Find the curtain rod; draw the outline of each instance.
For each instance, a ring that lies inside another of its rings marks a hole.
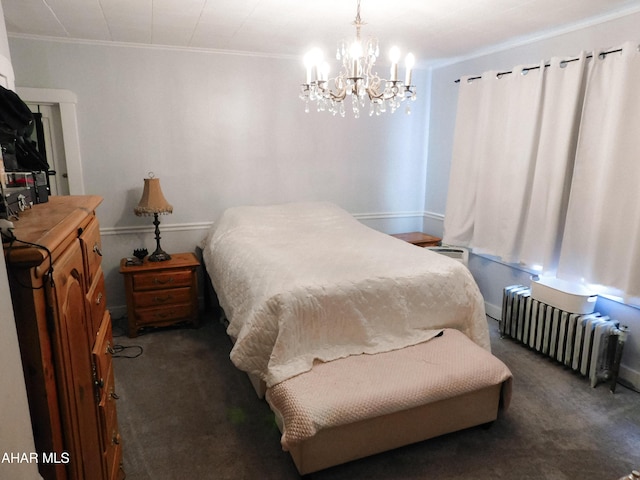
[[[622,48],[618,48],[618,49],[602,52],[598,56],[602,59],[608,55],[614,53],[618,53],[622,51]],[[541,68],[540,64],[535,66],[523,68],[522,72],[527,72],[531,70],[539,69]],[[559,63],[564,64],[580,60],[579,58],[572,58],[567,60],[563,60]],[[512,74],[514,71],[505,71],[503,72],[498,72],[496,76],[500,77],[503,75]],[[472,81],[483,77],[479,74],[478,76],[469,77],[466,81]],[[460,83],[461,79],[459,78],[454,81],[454,83]],[[590,54],[585,57],[588,58],[593,58],[593,54]],[[545,63],[544,66],[545,68],[550,66],[550,63]]]

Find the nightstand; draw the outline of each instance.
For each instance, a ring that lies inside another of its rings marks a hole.
[[[128,337],[136,337],[140,328],[166,326],[184,322],[188,322],[198,327],[198,309],[197,268],[200,264],[196,256],[192,253],[171,254],[171,260],[156,262],[150,262],[146,257],[140,265],[129,265],[126,257],[122,259],[120,265],[120,272],[124,277],[126,291],[128,323]]]
[[[412,232],[408,233],[404,233],[396,234],[391,235],[396,238],[400,239],[417,246],[422,247],[428,247],[439,246],[441,243],[441,238],[430,235],[420,232]]]

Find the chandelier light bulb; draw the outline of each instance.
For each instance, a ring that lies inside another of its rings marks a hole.
[[[312,78],[312,70],[314,62],[313,58],[313,54],[311,50],[304,55],[303,62],[305,66],[306,70],[306,84],[311,84]]]
[[[411,69],[414,67],[415,63],[415,58],[413,54],[412,53],[408,53],[405,58],[405,62],[406,68]]]
[[[393,46],[390,51],[391,68],[390,75],[390,80],[393,82],[397,81],[398,71],[398,63],[400,59],[400,51],[397,46]]]
[[[405,58],[406,73],[405,84],[407,88],[409,88],[411,84],[412,70],[415,64],[415,58],[413,54],[412,53],[408,53]]]
[[[389,54],[391,62],[394,63],[398,63],[401,55],[400,50],[397,46],[393,46],[390,50]]]
[[[307,80],[307,84],[311,84],[312,82],[320,80],[319,75],[319,68],[323,61],[323,56],[322,51],[318,48],[314,48],[304,55],[304,63],[306,68]]]
[[[330,68],[328,63],[326,62],[322,62],[322,63],[319,70],[320,80],[325,82],[328,80],[328,76]]]

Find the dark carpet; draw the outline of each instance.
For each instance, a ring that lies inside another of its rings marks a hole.
[[[222,326],[216,321],[207,318],[199,329],[174,328],[151,331],[134,339],[118,334],[123,331],[122,319],[114,324],[115,343],[123,348],[114,361],[119,420],[124,450],[124,468],[127,480],[293,479],[300,478],[289,455],[281,450],[278,431],[267,403],[257,398],[247,377],[233,366],[228,357],[231,346]],[[593,390],[586,379],[511,340],[498,338],[498,322],[489,319],[493,353],[507,364],[514,376],[513,395],[510,408],[488,429],[472,428],[311,474],[304,478],[316,480],[359,479],[375,480],[402,479],[468,480],[472,479],[615,480],[640,467],[640,394],[618,385],[615,395],[603,383]]]

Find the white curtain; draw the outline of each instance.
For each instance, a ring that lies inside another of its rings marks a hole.
[[[520,209],[523,198],[521,194],[522,185],[527,183],[526,177],[531,159],[534,134],[543,75],[539,70],[529,70],[525,76],[521,67],[516,67],[512,74],[500,75],[496,72],[489,72],[474,80],[461,78],[452,166],[445,219],[444,242],[460,245],[471,245],[476,252],[511,257],[509,249],[515,239],[514,211]],[[501,207],[515,203],[514,208],[510,209]]]
[[[640,56],[637,45],[629,43],[622,46],[622,52],[609,54],[603,57],[594,55],[588,78],[565,229],[558,272],[560,278],[608,286],[629,297],[640,298]]]
[[[509,74],[500,76],[490,71],[475,80],[461,78],[450,180],[445,217],[443,242],[451,244],[469,246],[476,252],[497,256],[508,262],[523,262],[554,268],[557,258],[559,232],[563,223],[568,196],[568,186],[572,170],[586,59],[583,53],[578,60],[567,62],[554,58],[546,69],[543,63],[533,70],[518,66]]]
[[[556,272],[568,201],[583,102],[584,87],[588,63],[586,53],[582,52],[576,59],[568,62],[559,58],[552,58],[549,66],[545,71],[545,86],[535,164],[532,169],[531,190],[529,198],[528,210],[524,212],[525,218],[522,235],[522,249],[518,261],[526,265],[538,265],[544,273]]]

